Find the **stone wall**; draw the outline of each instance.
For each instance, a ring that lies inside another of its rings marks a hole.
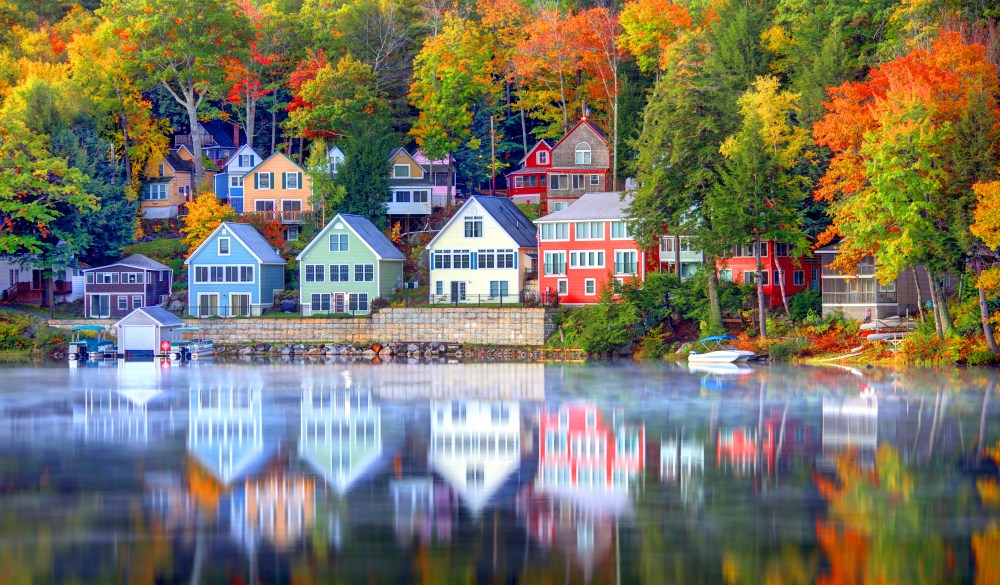
[[[324,319],[316,318],[294,319],[273,318],[231,319],[187,319],[187,325],[202,327],[196,337],[212,339],[221,344],[276,343],[352,343],[356,344],[412,342],[437,342],[458,344],[540,346],[554,330],[551,310],[530,308],[494,308],[460,307],[456,308],[386,308],[369,318]],[[100,324],[112,329],[116,320],[54,320],[49,323],[56,327],[69,329],[78,324]]]

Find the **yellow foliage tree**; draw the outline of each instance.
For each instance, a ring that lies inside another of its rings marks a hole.
[[[184,226],[180,230],[184,235],[183,241],[188,247],[189,251],[193,251],[224,221],[236,220],[237,215],[234,209],[229,205],[222,205],[211,191],[198,195],[196,199],[188,205],[188,214],[183,218]]]

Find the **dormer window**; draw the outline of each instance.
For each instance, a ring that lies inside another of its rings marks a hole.
[[[549,160],[549,153],[546,151],[541,151],[537,153],[537,161],[539,165],[544,165],[548,164]]]
[[[592,154],[590,144],[583,142],[576,147],[575,156],[575,163],[578,165],[590,165],[592,160]]]

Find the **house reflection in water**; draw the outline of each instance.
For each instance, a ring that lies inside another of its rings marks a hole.
[[[128,390],[105,391],[85,390],[83,406],[74,405],[73,421],[78,435],[82,435],[85,442],[95,441],[130,444],[135,443],[143,444],[167,437],[171,431],[171,410],[167,394],[159,390],[149,389],[130,389]]]
[[[417,542],[427,545],[433,542],[450,542],[456,527],[458,511],[456,498],[446,485],[435,483],[431,477],[414,477],[402,479],[395,479],[390,482],[390,489],[393,502],[394,518],[394,530],[400,545],[409,548]]]
[[[853,451],[856,465],[870,469],[874,468],[878,439],[878,399],[874,393],[866,391],[857,396],[848,398],[838,398],[824,397],[822,409],[823,424],[822,433],[822,455],[819,463],[822,468],[832,470],[835,466],[838,458],[848,451]]]
[[[339,496],[344,496],[358,480],[374,471],[379,466],[383,451],[381,409],[373,403],[371,392],[330,389],[318,389],[308,388],[303,390],[301,402],[299,442],[298,447],[299,455],[326,483]]]
[[[559,549],[580,568],[588,581],[611,554],[617,533],[617,519],[630,511],[632,487],[644,469],[645,455],[645,426],[628,425],[616,418],[606,421],[594,403],[565,404],[556,410],[543,410],[539,422],[539,470],[533,487],[525,489],[519,496],[518,512],[525,520],[530,536],[544,547]]]
[[[265,441],[261,392],[253,389],[195,389],[190,391],[189,402],[189,420],[187,446],[189,453],[224,486],[228,486],[258,470],[276,450],[276,446]]]
[[[232,535],[248,550],[255,550],[259,545],[261,537],[268,542],[278,551],[286,550],[296,543],[314,523],[315,509],[315,484],[311,479],[282,470],[275,470],[260,477],[245,480],[243,487],[230,496],[230,527]]]
[[[678,484],[681,494],[681,499],[686,502],[699,503],[703,497],[701,482],[694,479],[703,475],[705,464],[705,442],[693,439],[669,439],[661,442],[660,447],[660,476],[665,484]]]
[[[512,401],[473,401],[456,400],[431,402],[431,430],[428,463],[456,492],[469,511],[477,518],[493,499],[500,497],[503,487],[509,483],[512,496],[518,478],[514,475],[521,463],[521,420],[519,403]]]

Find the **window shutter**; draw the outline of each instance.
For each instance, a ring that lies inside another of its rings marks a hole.
[[[513,268],[518,268],[518,257],[519,255],[517,250],[515,249],[513,257]]]
[[[258,177],[259,173],[254,173],[254,187],[255,189],[259,189],[259,179]]]
[[[286,173],[282,173],[282,188],[283,190],[287,189],[287,177]]]
[[[302,174],[301,172],[297,172],[297,183],[296,183],[298,188],[301,189],[303,188],[302,178]]]
[[[271,189],[275,189],[274,174],[275,173],[271,172],[269,174],[268,172],[269,178],[269,184]]]
[[[478,269],[478,256],[477,252],[472,252],[471,255],[471,260],[470,265],[471,269]]]
[[[433,270],[434,266],[434,252],[430,252],[429,265],[429,269]]]

